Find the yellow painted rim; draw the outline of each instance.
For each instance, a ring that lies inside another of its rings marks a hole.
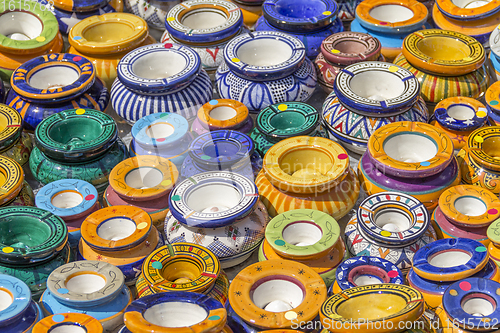
[[[488,168],[493,170],[500,171],[500,156],[492,156],[489,152],[489,148],[494,147],[492,148],[498,147],[500,150],[500,126],[491,126],[487,127],[483,127],[476,130],[470,134],[468,139],[467,146],[471,156],[480,164]],[[488,143],[484,144],[486,140]]]
[[[472,36],[477,35],[475,36],[491,33],[499,23],[497,19],[499,14],[497,13],[483,19],[467,21],[461,21],[448,18],[440,11],[436,3],[435,3],[432,9],[432,17],[436,27],[445,30],[455,31],[467,35]]]
[[[24,180],[24,173],[20,165],[15,161],[9,158],[0,155],[0,181],[0,190],[0,204],[4,204],[15,198],[18,195],[22,188],[22,184]]]

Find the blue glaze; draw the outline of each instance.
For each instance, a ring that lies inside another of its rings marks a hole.
[[[488,117],[478,117],[475,110],[471,106],[464,104],[457,103],[451,106],[460,106],[464,107],[469,108],[473,111],[474,115],[472,119],[463,120],[452,118],[448,113],[448,109],[442,108],[436,108],[434,112],[434,116],[437,122],[444,127],[452,130],[459,131],[471,131],[484,125]]]
[[[335,33],[344,31],[343,25],[340,18],[336,18],[333,23],[319,30],[310,32],[308,31],[302,31],[299,29],[295,29],[291,31],[276,28],[263,17],[260,17],[256,23],[255,28],[256,31],[274,31],[288,34],[300,40],[304,44],[306,55],[309,59],[315,59],[317,55],[321,52],[321,44],[325,38]]]
[[[491,52],[489,57],[490,61],[491,64],[495,71],[498,73],[500,73],[500,56],[495,54],[496,53]],[[497,79],[500,79],[498,76],[500,75],[498,74],[497,75]]]
[[[318,30],[334,22],[337,16],[338,6],[336,2],[332,0],[266,0],[262,6],[263,15],[269,23],[279,29],[290,31],[294,31],[298,30],[302,32]]]
[[[355,18],[355,14],[357,5],[363,1],[357,0],[340,0],[336,2],[339,7],[339,9],[337,17],[341,19],[344,23],[350,22]]]
[[[497,305],[500,304],[500,283],[491,280],[480,278],[468,278],[451,284],[443,296],[443,307],[451,322],[463,329],[471,329],[475,331],[490,331],[497,330],[500,326],[499,320],[500,316],[500,307]],[[473,295],[480,298],[488,297],[491,301],[494,309],[492,313],[486,316],[480,315],[473,315],[465,312],[462,306],[468,295]],[[491,318],[487,321],[483,319]]]
[[[457,273],[474,269],[487,259],[488,255],[488,251],[478,251],[484,249],[484,245],[477,241],[471,239],[461,238],[449,238],[447,239],[441,239],[431,243],[420,249],[416,252],[413,261],[413,267],[417,267],[421,271],[437,275],[452,275]],[[468,253],[471,257],[466,264],[449,267],[437,267],[430,264],[429,261],[432,256],[443,251],[460,251]]]

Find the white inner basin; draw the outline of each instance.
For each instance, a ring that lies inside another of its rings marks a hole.
[[[437,146],[432,140],[424,136],[416,134],[398,134],[400,135],[395,135],[384,142],[384,149],[386,154],[390,157],[396,160],[409,163],[418,163],[429,160],[437,154]]]
[[[0,289],[0,311],[2,311],[6,309],[13,303],[13,299],[12,297],[7,291]]]
[[[470,107],[463,105],[454,105],[448,108],[448,115],[453,118],[459,120],[466,120],[474,118],[475,114],[474,110]]]
[[[271,312],[279,312],[288,311],[298,306],[302,303],[304,296],[302,289],[296,284],[290,281],[279,279],[267,281],[259,285],[253,292],[251,298],[256,306]]]
[[[194,211],[206,213],[215,213],[231,209],[239,203],[241,199],[241,195],[235,187],[224,184],[207,184],[198,186],[187,196],[187,205]]]
[[[50,329],[49,333],[89,333],[86,329],[82,327],[77,324],[66,323],[64,324]]]
[[[43,27],[42,22],[34,15],[30,13],[24,12],[17,11],[13,12],[10,12],[0,15],[0,34],[5,36],[14,40],[29,40],[38,37],[42,33]],[[7,6],[4,10],[8,10],[8,1],[6,5]]]
[[[178,53],[165,49],[159,51],[148,53],[142,56],[133,63],[132,68],[133,73],[142,78],[155,80],[156,79],[164,79],[176,75],[185,69],[187,62],[185,58]]]
[[[222,11],[216,10],[211,10],[204,8],[205,9],[194,10],[190,11],[182,17],[181,22],[183,25],[195,30],[209,29],[224,25],[226,23],[227,19],[226,15]]]
[[[491,1],[481,0],[474,1],[466,0],[452,0],[452,4],[453,2],[457,7],[464,8],[476,8],[481,7],[489,3]]]
[[[458,266],[466,264],[471,258],[472,256],[468,253],[460,251],[450,250],[451,251],[446,251],[438,254],[430,258],[429,262],[432,266],[444,268]]]
[[[116,217],[108,220],[102,223],[98,226],[97,231],[98,236],[104,239],[115,241],[120,240],[126,238],[130,236],[134,233],[136,229],[136,225],[131,219],[125,218]]]
[[[161,183],[163,179],[163,173],[159,170],[155,168],[149,167],[140,167],[135,169],[134,169],[128,173],[125,177],[125,182],[131,187],[138,189],[145,189],[154,187]]]
[[[284,228],[282,234],[283,238],[287,243],[298,246],[307,246],[312,245],[316,243],[321,240],[322,234],[322,230],[316,225],[312,223],[304,222],[300,222],[291,224]]]
[[[369,275],[359,275],[353,278],[353,283],[357,286],[370,285],[375,284],[379,284],[383,283],[383,281],[377,277]]]
[[[287,61],[292,56],[292,48],[284,42],[276,39],[258,38],[245,43],[237,49],[237,57],[243,62],[252,66],[273,66]]]
[[[454,203],[455,208],[461,213],[468,216],[478,216],[483,214],[486,212],[487,208],[483,201],[475,197],[465,196],[466,197],[461,197],[457,199]]]
[[[411,220],[406,215],[401,212],[395,211],[382,211],[375,215],[374,221],[376,225],[385,230],[392,232],[399,232],[407,230],[411,227]]]
[[[49,66],[35,72],[29,79],[29,85],[37,89],[54,89],[64,87],[70,85],[76,81],[79,77],[78,72],[74,69],[68,66],[60,65],[52,65],[54,66]]]
[[[359,96],[372,100],[381,101],[395,98],[401,95],[405,90],[404,84],[399,77],[388,72],[373,70],[365,72],[355,75],[350,81],[350,87],[353,92]]]
[[[230,107],[226,106],[221,106],[215,108],[211,110],[209,114],[211,118],[221,121],[228,120],[234,118],[237,114],[236,110]]]
[[[190,303],[180,302],[167,302],[155,305],[145,311],[143,316],[145,320],[155,325],[172,328],[181,327],[188,327],[202,322],[208,315],[207,311],[199,305]]]
[[[77,293],[91,294],[98,291],[104,287],[107,281],[102,277],[98,275],[94,274],[79,274],[81,275],[76,275],[66,281],[66,288],[70,291]]]
[[[169,137],[171,135],[175,132],[175,128],[170,124],[166,123],[159,123],[149,126],[145,131],[146,135],[150,137],[150,138],[157,139]]]
[[[475,297],[467,300],[462,304],[462,309],[469,314],[476,316],[487,316],[493,313],[495,309],[495,307],[491,302],[486,299],[479,297]]]
[[[52,198],[51,201],[52,205],[59,208],[64,209],[72,208],[77,206],[83,201],[83,197],[80,193],[72,191],[64,191],[56,193]]]
[[[370,10],[369,15],[373,18],[382,22],[387,22],[391,23],[402,22],[411,19],[414,15],[412,10],[406,7],[398,5],[382,5],[374,8]]]

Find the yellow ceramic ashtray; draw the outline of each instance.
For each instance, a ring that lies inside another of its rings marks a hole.
[[[145,41],[148,36],[148,27],[146,21],[135,15],[127,13],[109,13],[98,16],[92,16],[82,20],[73,26],[68,36],[69,43],[80,52],[95,54],[106,54],[115,51],[126,52],[135,48]]]
[[[373,284],[347,289],[342,292],[331,297],[321,306],[320,317],[323,327],[332,332],[336,332],[340,333],[357,331],[361,332],[380,333],[387,333],[399,331],[400,323],[413,322],[419,319],[422,315],[424,311],[424,300],[422,294],[418,291],[405,285],[393,284]]]
[[[212,100],[202,106],[198,111],[198,118],[207,128],[215,130],[220,129],[229,129],[237,127],[247,120],[249,113],[248,108],[241,102],[229,99],[219,99],[217,100]]]
[[[497,172],[500,171],[500,126],[481,127],[469,135],[468,144],[468,149],[473,158],[479,160],[481,165],[489,169]]]
[[[406,59],[414,66],[433,73],[450,76],[458,76],[466,74],[478,69],[482,66],[485,60],[485,51],[483,45],[474,38],[463,34],[452,31],[436,29],[429,29],[415,32],[407,36],[404,41],[402,52]]]
[[[406,121],[392,123],[381,127],[373,133],[368,142],[368,155],[372,163],[385,174],[407,178],[422,178],[434,175],[444,170],[452,161],[454,150],[453,142],[443,131],[431,125],[423,123]]]
[[[22,184],[24,180],[24,174],[23,170],[19,164],[15,161],[9,158],[0,155],[0,205],[5,204],[16,197],[22,189]]]
[[[265,174],[272,184],[281,190],[286,192],[301,193],[321,193],[333,188],[341,182],[347,175],[349,168],[349,160],[345,149],[338,144],[326,138],[318,137],[299,136],[283,140],[277,143],[270,148],[264,157],[263,162],[263,169]]]

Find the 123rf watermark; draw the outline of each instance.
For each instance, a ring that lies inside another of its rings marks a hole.
[[[0,0],[0,9],[2,12],[11,11],[17,11],[21,10],[28,11],[34,11],[38,10],[43,11],[50,11],[54,4],[54,0],[45,0],[40,2],[27,0]]]

